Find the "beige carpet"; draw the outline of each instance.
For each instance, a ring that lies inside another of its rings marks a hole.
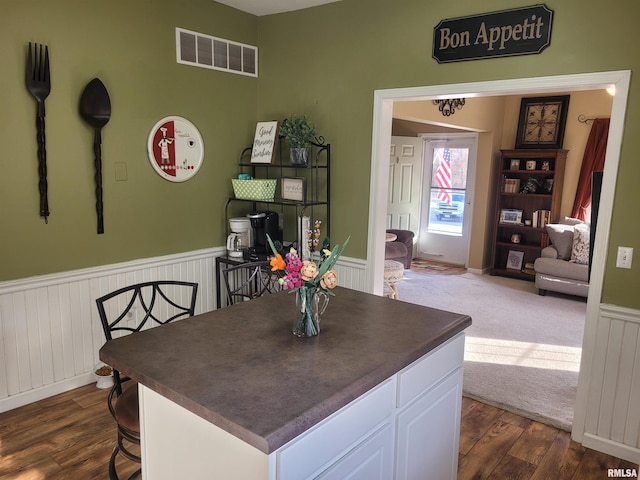
[[[405,271],[405,280],[398,286],[401,300],[450,311],[469,314],[474,324],[466,331],[464,374],[464,394],[468,396],[570,432],[572,424],[586,306],[585,299],[550,293],[544,297],[538,295],[533,282],[467,273],[460,275],[435,275],[421,269]]]

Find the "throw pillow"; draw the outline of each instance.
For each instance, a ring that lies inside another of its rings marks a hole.
[[[585,225],[576,225],[574,229],[574,238],[571,253],[571,262],[579,264],[589,264],[589,253],[590,229]]]
[[[576,218],[568,217],[565,216],[559,223],[567,225],[573,225],[573,226],[586,223]]]
[[[552,244],[556,249],[558,253],[558,258],[565,260],[569,260],[571,256],[574,234],[574,226],[562,224],[547,224],[546,227],[549,238]]]

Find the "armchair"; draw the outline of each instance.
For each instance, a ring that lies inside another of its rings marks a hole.
[[[385,260],[394,260],[402,263],[405,269],[410,269],[412,258],[413,260],[413,244],[414,234],[411,230],[389,229],[385,232],[396,235],[396,240],[386,242],[385,247]]]

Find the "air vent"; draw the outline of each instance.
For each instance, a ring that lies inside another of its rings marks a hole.
[[[227,40],[179,28],[176,28],[176,57],[178,63],[223,71],[257,77],[257,47]]]

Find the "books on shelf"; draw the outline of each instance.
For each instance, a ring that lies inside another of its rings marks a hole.
[[[532,219],[532,227],[537,228],[544,228],[547,224],[551,222],[551,210],[537,210],[533,212]]]
[[[507,177],[504,178],[503,189],[504,193],[518,193],[520,189],[520,179],[510,178],[505,178]]]

